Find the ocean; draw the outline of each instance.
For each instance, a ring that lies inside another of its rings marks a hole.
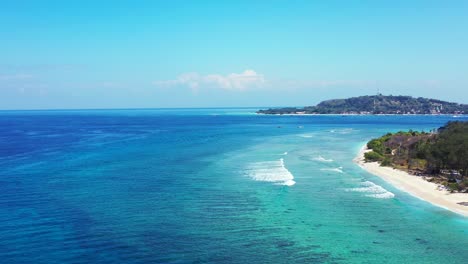
[[[409,129],[430,131],[449,121],[468,118],[447,116],[276,116],[256,115],[251,108],[207,109],[76,110],[32,111],[0,111],[0,263],[421,263],[466,263],[468,256],[468,219],[408,195],[365,171],[352,162],[358,151],[368,140],[386,133]]]

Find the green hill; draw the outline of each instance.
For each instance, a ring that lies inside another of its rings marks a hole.
[[[433,99],[421,98],[423,97],[416,98],[409,96],[392,96],[377,95],[373,96],[366,96],[354,97],[346,99],[336,99],[324,101],[315,106],[310,106],[302,108],[296,108],[292,107],[284,108],[273,108],[265,110],[260,110],[256,113],[265,114],[468,114],[468,105],[449,102]]]

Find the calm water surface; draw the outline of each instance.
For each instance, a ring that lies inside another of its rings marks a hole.
[[[265,116],[252,114],[253,109],[161,109],[157,110],[43,111],[0,111],[0,263],[468,263],[468,219],[405,194],[353,164],[352,159],[365,142],[386,132],[413,129],[428,131],[456,118],[448,116]]]

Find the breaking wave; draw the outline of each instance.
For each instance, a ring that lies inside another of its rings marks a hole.
[[[282,157],[279,161],[275,161],[256,162],[249,165],[246,170],[247,175],[256,181],[271,182],[278,185],[282,185],[291,186],[295,184],[294,177],[290,171],[285,167],[284,160]]]
[[[395,195],[391,192],[387,191],[386,189],[381,186],[369,181],[366,181],[361,183],[362,187],[346,189],[348,191],[358,192],[362,193],[366,193],[365,196],[370,197],[381,199],[389,199],[395,197]]]
[[[343,173],[342,167],[337,167],[339,168],[325,168],[319,169],[322,171],[330,171],[339,173]]]
[[[319,156],[314,158],[313,159],[313,160],[323,162],[333,162],[333,160],[331,159],[327,159],[321,156]]]
[[[349,134],[356,131],[359,131],[352,128],[346,128],[342,129],[335,129],[328,131],[332,133],[343,134]]]

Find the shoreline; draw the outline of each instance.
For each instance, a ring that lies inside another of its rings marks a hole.
[[[429,182],[420,177],[411,175],[406,172],[388,167],[381,167],[378,162],[364,162],[364,155],[368,150],[365,144],[360,150],[357,156],[352,160],[366,171],[381,178],[398,189],[407,193],[415,197],[430,203],[433,205],[446,209],[463,216],[468,217],[468,207],[457,203],[468,202],[468,194],[456,193],[451,193],[447,191],[436,189],[440,185],[430,182]]]

